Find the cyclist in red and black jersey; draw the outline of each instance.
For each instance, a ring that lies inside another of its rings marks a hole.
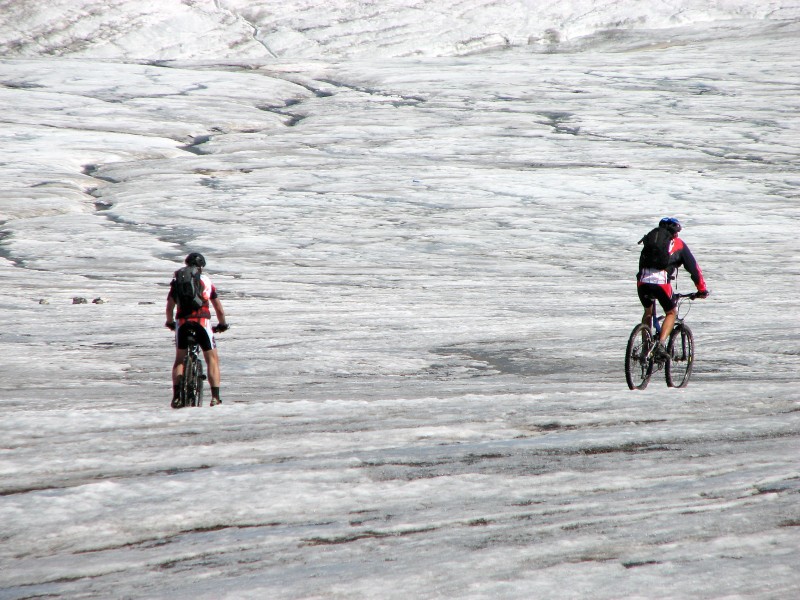
[[[642,322],[647,325],[651,323],[654,298],[658,301],[665,313],[656,354],[667,355],[665,345],[677,317],[677,309],[673,294],[671,281],[676,279],[678,269],[682,266],[687,270],[696,287],[698,298],[706,298],[709,293],[701,269],[689,248],[677,235],[683,229],[677,218],[664,218],[659,223],[659,227],[667,229],[672,236],[669,248],[669,261],[666,269],[648,267],[640,256],[639,269],[637,276],[637,291],[644,310]]]
[[[195,252],[188,255],[185,260],[185,265],[197,267],[200,273],[203,303],[201,308],[183,307],[179,304],[176,289],[176,279],[172,280],[166,306],[166,326],[176,332],[176,354],[172,372],[173,394],[173,405],[179,398],[179,381],[183,374],[183,365],[188,349],[187,337],[190,330],[195,333],[195,337],[203,352],[207,366],[209,383],[212,391],[212,399],[209,405],[214,406],[221,403],[220,394],[220,374],[219,361],[214,334],[214,329],[219,333],[228,329],[223,308],[215,287],[211,281],[201,270],[206,264],[204,257]],[[210,306],[213,306],[218,322],[217,327],[212,330]],[[173,315],[177,307],[177,324]]]

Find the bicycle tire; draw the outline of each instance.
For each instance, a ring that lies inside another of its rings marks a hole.
[[[205,379],[202,360],[198,358],[194,361],[195,365],[195,399],[196,403],[195,406],[202,406],[203,394],[204,388],[203,383]]]
[[[626,347],[625,364],[625,372],[627,384],[631,390],[644,390],[648,384],[653,371],[653,362],[652,357],[648,356],[653,340],[650,328],[644,324],[640,323],[632,330]]]
[[[183,407],[194,406],[195,401],[194,396],[195,383],[194,379],[195,365],[196,361],[191,352],[188,352],[184,361],[183,374],[180,387],[180,397]]]
[[[667,385],[671,387],[683,388],[688,385],[694,362],[694,341],[692,332],[686,324],[677,324],[670,336],[668,344],[669,358],[666,363],[665,374]]]

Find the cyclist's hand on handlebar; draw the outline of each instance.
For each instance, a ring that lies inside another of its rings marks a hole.
[[[169,321],[165,323],[165,327],[169,328],[171,330],[175,331],[176,327],[176,325],[175,321]]]
[[[221,333],[228,330],[230,326],[226,323],[220,323],[212,328],[215,333]]]
[[[708,297],[710,293],[710,291],[706,290],[702,291],[698,291],[695,295],[694,293],[695,298],[704,299]]]

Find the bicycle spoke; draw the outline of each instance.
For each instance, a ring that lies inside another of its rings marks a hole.
[[[688,383],[692,371],[694,356],[694,346],[692,333],[686,325],[681,324],[675,328],[670,338],[668,349],[670,356],[666,368],[666,376],[667,384],[672,387],[685,387]]]
[[[626,350],[625,364],[626,380],[630,389],[644,389],[647,385],[652,372],[653,364],[651,356],[652,336],[649,328],[642,324],[635,327],[630,336]]]

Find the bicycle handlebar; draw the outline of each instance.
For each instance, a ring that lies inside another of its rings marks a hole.
[[[212,327],[212,331],[215,333],[221,333],[228,330],[230,327],[230,325],[226,324],[224,326],[220,326],[219,324]],[[165,327],[169,328],[170,330],[175,331],[177,326],[176,321],[165,323]]]
[[[678,293],[673,295],[673,298],[677,299],[688,298],[691,300],[695,300],[699,297],[707,297],[711,292],[706,292],[705,296],[701,296],[701,292],[694,292],[692,293],[684,294]]]

